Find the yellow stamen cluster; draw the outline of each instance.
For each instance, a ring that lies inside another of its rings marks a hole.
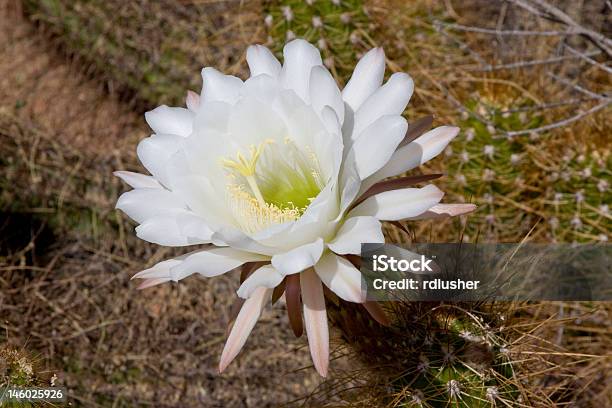
[[[282,209],[273,204],[261,202],[243,189],[241,185],[228,185],[228,188],[230,208],[242,230],[249,233],[254,233],[273,225],[293,221],[299,218],[303,210],[295,207],[290,207]]]

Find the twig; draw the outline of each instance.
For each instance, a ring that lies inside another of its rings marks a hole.
[[[565,126],[582,118],[603,109],[612,103],[612,98],[606,98],[603,102],[586,111],[580,113],[564,120],[560,121],[544,126],[538,128],[521,130],[519,131],[507,131],[504,135],[496,136],[496,138],[504,137],[512,137],[522,135],[530,134],[539,133]]]
[[[556,7],[543,0],[506,0],[508,1],[545,18],[551,19],[550,16],[552,16],[554,20],[561,22],[572,28],[575,32],[588,38],[595,43],[609,55],[612,55],[612,41],[601,34],[577,24],[572,18]],[[528,3],[535,3],[539,7],[545,11],[545,13],[540,12],[537,8]]]
[[[591,64],[596,66],[600,68],[610,74],[612,74],[612,69],[604,64],[600,63],[586,55],[576,50],[568,45],[564,47],[571,53]]]
[[[579,34],[573,30],[565,31],[539,31],[517,30],[502,30],[481,28],[452,23],[445,23],[436,19],[435,23],[443,26],[447,28],[459,31],[472,32],[486,34],[508,36],[561,36]]]
[[[574,98],[576,99],[565,100],[567,101],[552,102],[544,104],[533,106],[529,106],[523,107],[504,110],[500,111],[501,114],[507,113],[526,112],[551,109],[556,108],[561,106],[574,105],[579,104],[585,101],[591,100],[594,98]]]
[[[491,66],[480,54],[473,50],[464,42],[452,36],[441,27],[434,25],[440,33],[445,37],[456,43],[462,50],[467,51],[471,55],[485,68],[482,69],[490,68]]]
[[[492,66],[487,66],[483,68],[479,68],[471,69],[468,71],[483,72],[488,72],[505,69],[512,69],[542,65],[549,64],[581,58],[577,56],[561,56],[542,60],[521,61],[514,63]],[[593,51],[585,55],[592,56],[601,54],[601,51]]]
[[[595,99],[605,100],[609,98],[606,97],[591,91],[583,87],[578,85],[567,79],[559,76],[555,74],[549,72],[547,75],[558,81],[578,91]]]

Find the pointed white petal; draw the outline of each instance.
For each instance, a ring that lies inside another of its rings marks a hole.
[[[194,117],[194,113],[185,108],[173,107],[162,105],[151,111],[145,113],[145,119],[153,131],[157,134],[167,134],[185,137],[189,136],[192,131]]]
[[[176,195],[169,191],[164,189],[143,188],[129,191],[122,194],[119,198],[116,204],[116,208],[121,210],[138,223],[142,223],[149,218],[166,213],[173,210],[187,209],[185,205]]]
[[[250,69],[251,77],[254,77],[261,74],[265,74],[275,78],[279,75],[281,68],[281,64],[272,53],[269,49],[261,45],[253,45],[248,47],[246,59]]]
[[[345,102],[355,111],[360,107],[362,103],[376,91],[382,84],[385,68],[385,55],[382,48],[374,48],[365,54],[360,60],[356,66],[351,78],[343,90],[342,95]]]
[[[145,175],[138,173],[127,171],[116,171],[112,173],[121,179],[129,185],[134,188],[163,188],[161,185],[154,177]]]
[[[157,244],[167,246],[182,246],[209,243],[211,238],[212,232],[201,218],[188,211],[182,210],[176,210],[162,215],[158,215],[147,219],[135,229],[138,237],[146,241]]]
[[[338,254],[361,254],[361,243],[385,243],[380,221],[374,217],[363,216],[361,217],[354,217],[347,219],[338,231],[335,237],[328,245],[331,250]]]
[[[179,149],[184,138],[180,136],[172,135],[164,135],[158,134],[144,139],[137,145],[137,153],[138,157],[144,166],[159,182],[165,186],[169,186],[169,181],[166,167],[172,155]]]
[[[273,288],[280,284],[284,277],[271,265],[264,265],[251,274],[242,284],[237,291],[238,296],[245,299],[249,298],[257,288],[265,287],[266,288]]]
[[[322,65],[322,60],[319,51],[312,45],[305,40],[297,39],[286,44],[283,50],[284,58],[284,64],[281,70],[280,78],[284,88],[294,90],[298,96],[306,102],[309,102],[309,89],[308,85],[310,76],[310,72],[314,66]]]
[[[397,147],[404,137],[408,127],[407,121],[401,116],[397,115],[393,116],[383,116],[367,127],[355,141],[352,147],[352,154],[356,164],[359,176],[362,180],[370,176],[384,166],[390,159],[394,153]]]
[[[184,257],[175,258],[162,261],[156,264],[152,267],[139,272],[132,277],[132,279],[142,279],[165,278],[172,279],[170,268],[174,266],[178,265],[183,261],[186,256],[182,256]]]
[[[452,217],[463,215],[470,213],[476,210],[477,206],[473,204],[437,204],[429,209],[429,210],[418,216],[409,218],[410,220],[431,219],[447,218]]]
[[[342,299],[351,302],[361,303],[365,302],[365,291],[362,291],[361,276],[361,272],[356,268],[346,259],[338,256],[328,251],[315,266],[316,273],[326,286]]]
[[[195,253],[194,251],[181,256],[159,262],[152,267],[135,274],[131,279],[159,280],[161,281],[159,283],[172,280],[177,281],[185,277],[178,277],[173,274],[171,270],[174,266],[180,265],[187,257]]]
[[[353,140],[368,126],[381,117],[387,115],[400,115],[406,107],[414,89],[414,83],[410,76],[404,73],[395,73],[390,77],[388,81],[366,100],[355,113],[355,123],[352,135]]]
[[[311,70],[309,83],[310,99],[312,105],[316,112],[320,114],[324,107],[327,106],[331,107],[335,112],[341,125],[344,119],[344,102],[340,91],[336,82],[328,70],[322,66],[316,66]]]
[[[194,273],[198,273],[203,276],[208,277],[218,276],[235,268],[247,262],[269,260],[269,257],[251,253],[245,252],[228,247],[214,248],[194,253],[186,258],[182,263],[173,267],[171,271],[181,280],[183,276],[187,276]]]
[[[234,104],[238,98],[240,89],[243,83],[242,80],[234,76],[226,75],[211,67],[207,67],[202,70],[203,86],[202,92],[201,94],[203,103],[200,104],[200,110],[205,109],[204,105],[208,102],[214,102],[219,101]]]
[[[329,335],[327,317],[324,296],[321,281],[313,269],[309,269],[300,274],[300,282],[304,314],[304,321],[312,359],[315,367],[322,378],[327,376],[329,357]]]
[[[261,314],[263,308],[270,298],[272,290],[261,287],[256,289],[250,298],[245,301],[233,325],[229,336],[224,347],[221,357],[218,371],[223,372],[240,351],[244,345],[250,333],[254,327]]]
[[[165,246],[175,246],[177,247],[191,245],[187,237],[182,235],[179,229],[174,216],[156,216],[148,219],[137,227],[136,228],[136,234],[139,238],[152,243]]]
[[[386,165],[371,177],[376,181],[389,177],[398,175],[417,167],[433,158],[443,151],[448,144],[459,132],[459,128],[450,126],[440,126],[424,134],[412,142],[398,149],[392,156],[387,165]]]
[[[422,188],[410,188],[388,191],[375,195],[367,199],[357,206],[349,213],[349,217],[367,215],[375,217],[380,220],[395,221],[417,216],[423,213],[435,205],[439,203],[444,193],[433,185],[428,185]]]
[[[324,248],[323,240],[320,238],[313,242],[293,249],[285,253],[274,255],[272,258],[272,264],[278,271],[281,275],[287,275],[300,272],[314,265],[320,258]]]

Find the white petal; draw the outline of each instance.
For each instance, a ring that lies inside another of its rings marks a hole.
[[[250,333],[258,320],[265,305],[271,297],[272,290],[261,287],[255,290],[250,298],[245,301],[233,325],[229,336],[222,353],[219,366],[219,371],[223,372],[240,351],[244,345]]]
[[[212,236],[212,242],[216,244],[223,243],[237,249],[244,251],[271,256],[280,252],[279,248],[264,245],[247,235],[243,232],[235,228],[229,227],[223,227],[216,229]]]
[[[159,262],[152,267],[135,274],[131,279],[159,280],[156,284],[172,280],[176,281],[180,280],[171,272],[172,267],[179,265],[189,256],[196,252],[191,252],[181,256]],[[147,287],[153,285],[147,285],[143,283]]]
[[[121,179],[129,185],[134,188],[163,188],[159,182],[153,177],[145,175],[138,173],[127,171],[116,171],[112,173]]]
[[[311,69],[309,84],[310,98],[312,106],[317,113],[321,113],[322,109],[326,106],[330,106],[335,112],[340,123],[342,123],[344,119],[344,104],[341,93],[336,82],[328,70],[322,66],[316,66]]]
[[[271,265],[264,265],[251,274],[242,284],[237,291],[238,296],[245,299],[251,297],[254,291],[258,288],[264,287],[267,288],[273,288],[280,284],[284,277]]]
[[[366,215],[375,217],[380,220],[395,221],[417,216],[423,213],[438,203],[445,194],[434,185],[428,185],[422,188],[408,188],[384,192],[373,196],[367,199],[356,207],[349,213],[349,217],[355,216]]]
[[[234,104],[238,98],[240,89],[243,83],[242,80],[234,76],[226,75],[211,67],[207,67],[202,70],[203,85],[202,94],[203,102],[200,107],[200,111],[205,108],[206,103],[218,101]]]
[[[163,185],[168,186],[169,182],[166,167],[171,156],[179,149],[184,138],[180,136],[172,135],[154,135],[144,139],[137,145],[137,154],[144,167]]]
[[[262,102],[271,105],[279,95],[281,88],[279,87],[278,80],[266,74],[259,74],[261,75],[253,76],[246,80],[240,91],[240,96],[245,97],[256,98]]]
[[[438,155],[459,132],[459,128],[450,126],[440,126],[424,134],[412,142],[398,149],[392,156],[388,163],[379,171],[372,176],[373,181],[377,181],[389,177],[398,175],[410,170],[424,163]]]
[[[309,102],[309,97],[308,86],[311,69],[315,66],[322,65],[322,60],[319,51],[312,45],[305,40],[297,39],[286,44],[283,50],[284,58],[284,64],[281,70],[280,78],[282,83],[285,88],[294,90],[298,96],[306,102]]]
[[[138,237],[146,241],[166,246],[182,246],[209,243],[211,238],[212,232],[201,218],[188,211],[178,210],[170,213],[149,218],[135,229]]]
[[[368,126],[381,117],[387,115],[400,115],[404,111],[413,92],[414,86],[413,81],[410,76],[404,73],[395,73],[390,77],[388,81],[366,100],[355,113],[355,123],[352,135],[353,140]]]
[[[261,45],[253,45],[248,47],[246,59],[249,66],[250,72],[252,77],[262,74],[265,74],[275,78],[279,75],[281,68],[281,64],[272,53],[269,49]]]
[[[365,179],[380,169],[387,163],[394,153],[397,147],[404,137],[408,128],[407,122],[402,116],[397,115],[393,116],[383,116],[367,127],[355,141],[352,147],[352,151],[360,179]]]
[[[149,218],[166,213],[173,210],[186,209],[184,203],[174,194],[168,190],[144,188],[132,190],[122,194],[119,198],[116,204],[116,208],[121,210],[138,223],[142,223]]]
[[[431,219],[448,218],[467,214],[472,212],[476,210],[477,206],[473,204],[437,204],[429,209],[429,210],[415,217],[408,218],[412,220]]]
[[[218,276],[239,266],[247,262],[269,260],[269,257],[251,253],[245,252],[228,247],[215,248],[198,252],[189,256],[180,264],[172,268],[172,272],[180,279],[185,276],[195,273],[208,277]]]
[[[285,253],[274,255],[272,258],[272,265],[283,275],[287,275],[300,272],[314,265],[320,258],[324,248],[323,240],[320,238],[313,242],[293,249]]]
[[[365,291],[362,291],[361,276],[361,272],[356,268],[347,260],[334,254],[327,252],[315,266],[316,273],[326,286],[342,299],[351,302],[361,303],[365,302]]]
[[[187,238],[181,234],[181,232],[177,225],[175,217],[171,215],[165,216],[159,216],[151,217],[137,227],[136,228],[136,234],[139,238],[152,243],[165,246],[186,246],[191,244]]]
[[[162,105],[151,111],[145,113],[145,119],[153,131],[157,134],[165,134],[176,135],[186,137],[190,135],[192,131],[194,117],[194,113],[185,108],[173,107]]]
[[[345,102],[355,111],[360,107],[362,103],[376,91],[381,85],[383,80],[385,68],[385,55],[382,48],[374,48],[366,53],[360,60],[356,66],[351,78],[343,90],[342,95]]]
[[[204,108],[200,109],[195,119],[194,132],[195,135],[201,137],[210,137],[210,133],[226,133],[230,115],[233,106],[225,102],[216,101],[206,103]]]
[[[231,140],[235,142],[239,146],[246,150],[253,145],[257,146],[266,139],[271,139],[275,140],[279,143],[284,143],[284,140],[287,136],[287,130],[283,122],[271,107],[254,98],[242,98],[234,107],[231,113],[228,126],[228,130],[231,136]]]
[[[313,269],[309,269],[300,274],[300,282],[302,297],[304,316],[304,321],[312,359],[315,367],[321,376],[326,377],[328,368],[329,356],[329,334],[326,310],[324,296],[321,281]]]
[[[360,217],[354,217],[347,219],[338,231],[334,239],[327,245],[331,250],[338,254],[361,254],[361,243],[384,243],[385,241],[382,231],[380,221],[374,217],[362,216]]]

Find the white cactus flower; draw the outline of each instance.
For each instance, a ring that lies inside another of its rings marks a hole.
[[[186,278],[194,273],[208,278],[241,267],[244,278],[237,294],[245,301],[233,325],[221,357],[219,369],[223,371],[241,349],[266,303],[284,288],[293,329],[298,335],[302,326],[302,311],[314,366],[323,377],[327,374],[329,350],[323,284],[346,302],[365,302],[360,272],[347,258],[359,254],[361,242],[384,243],[380,222],[460,215],[476,208],[470,204],[439,204],[444,193],[434,186],[408,187],[434,177],[414,176],[384,181],[417,167],[439,154],[458,133],[458,127],[442,126],[422,134],[409,127],[402,114],[413,92],[413,80],[405,73],[395,73],[383,84],[385,57],[381,48],[372,49],[359,61],[347,86],[341,91],[328,70],[323,65],[319,51],[305,40],[295,40],[285,45],[283,66],[265,46],[249,46],[246,57],[252,75],[245,81],[208,67],[202,70],[203,88],[201,95],[189,91],[186,108],[161,106],[144,115],[154,134],[138,143],[138,157],[151,176],[119,170],[115,174],[135,189],[121,195],[116,206],[137,222],[136,235],[147,242],[176,247],[205,244],[201,249],[159,263],[134,276],[144,280],[141,288]]]

